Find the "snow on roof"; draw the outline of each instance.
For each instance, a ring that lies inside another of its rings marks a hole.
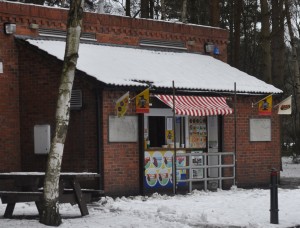
[[[153,86],[160,88],[172,88],[172,83],[173,79],[177,89],[182,89],[200,91],[213,91],[234,92],[234,84],[236,81],[236,91],[239,93],[282,93],[281,90],[241,71],[221,61],[209,56],[193,53],[150,50],[136,48],[111,46],[96,44],[87,44],[81,43],[79,49],[79,58],[77,64],[77,69],[82,71],[109,85],[122,86],[146,86],[145,81],[151,81]],[[29,43],[57,58],[63,61],[65,46],[65,41],[41,40],[37,40],[27,39]]]

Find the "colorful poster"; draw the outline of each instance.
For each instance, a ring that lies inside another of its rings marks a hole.
[[[165,131],[166,137],[165,135],[167,143],[171,143],[174,142],[174,131],[172,130],[167,130]]]
[[[206,148],[207,133],[206,122],[206,117],[189,117],[189,144],[191,148]]]
[[[145,151],[144,161],[145,173],[145,188],[160,188],[165,187],[172,188],[172,171],[173,159],[174,151],[170,150],[159,150],[155,151]],[[180,154],[184,154],[186,152],[183,150],[178,150],[177,153],[177,164],[176,162],[177,167],[181,167],[186,166],[186,156],[180,156]],[[185,179],[186,175],[186,170],[177,170],[177,180]],[[181,185],[186,183],[177,183]]]
[[[195,155],[193,156],[192,157],[192,165],[195,166],[203,166],[203,156],[201,156],[202,151],[192,151],[191,153]],[[203,178],[203,168],[201,169],[192,169],[192,178]]]

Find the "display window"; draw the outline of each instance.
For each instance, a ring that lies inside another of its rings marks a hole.
[[[145,149],[154,148],[174,148],[175,144],[177,148],[193,148],[200,149],[204,152],[209,152],[209,148],[218,149],[220,135],[219,124],[219,116],[176,116],[174,120],[173,116],[172,109],[162,106],[160,107],[151,107],[149,113],[145,114],[144,119],[144,133]]]

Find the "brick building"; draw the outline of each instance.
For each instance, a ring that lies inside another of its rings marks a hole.
[[[195,115],[204,117],[194,119],[202,124],[196,125],[205,128],[203,146],[198,143],[195,148],[203,152],[209,152],[210,142],[216,142],[215,152],[236,151],[236,182],[239,187],[268,186],[269,171],[272,167],[280,169],[280,128],[278,115],[273,112],[270,116],[259,116],[256,108],[251,105],[271,93],[280,94],[280,90],[233,68],[226,64],[227,58],[226,51],[228,32],[222,29],[196,25],[183,24],[89,13],[85,13],[83,23],[82,44],[79,48],[89,54],[80,53],[73,91],[79,93],[79,104],[72,104],[68,134],[63,158],[62,171],[83,172],[97,172],[102,175],[101,183],[96,183],[99,188],[103,188],[108,195],[118,195],[139,194],[149,187],[145,173],[145,158],[156,151],[163,151],[161,146],[169,146],[164,134],[168,129],[168,120],[171,116],[169,106],[157,96],[173,94],[172,79],[178,83],[176,92],[178,96],[215,97],[224,97],[234,100],[234,82],[239,81],[242,85],[237,83],[236,116],[230,112]],[[0,138],[0,172],[19,171],[45,171],[47,154],[36,153],[34,127],[39,126],[49,126],[52,133],[55,127],[55,111],[62,65],[61,54],[65,51],[62,45],[66,30],[67,10],[57,9],[31,5],[0,2],[0,90],[1,98],[0,121],[1,125]],[[125,120],[134,118],[136,138],[118,132],[119,119],[113,117],[116,115],[115,102],[128,90],[132,98],[148,87],[150,82],[151,106],[150,113],[136,114],[135,102],[131,102]],[[177,116],[175,125],[182,129],[174,141],[192,149],[192,142],[189,137],[189,120],[192,124],[192,115],[187,114]],[[193,63],[194,60],[202,63],[201,67],[210,66],[206,71],[200,69],[199,78],[204,86],[200,86],[199,82],[193,78],[189,81],[189,72],[195,74],[198,62]],[[3,27],[8,23],[17,25],[14,34],[6,34]],[[253,130],[261,130],[260,123],[265,124],[270,132],[265,135],[261,135]],[[208,141],[213,128],[209,124],[210,120],[217,126],[216,135],[210,137],[216,139]],[[162,57],[183,59],[174,65]],[[204,50],[207,44],[213,44],[215,49],[211,53]],[[150,139],[154,149],[145,148],[145,139]],[[139,55],[142,60],[139,66],[134,66],[134,60],[138,61]],[[164,109],[161,115],[152,114],[160,108]],[[164,83],[168,81],[170,85],[163,84],[159,78],[168,77]],[[162,130],[150,128],[164,124]],[[154,131],[164,136],[154,138]],[[107,58],[101,58],[101,53],[106,54]],[[96,57],[87,56],[94,52]],[[179,77],[187,79],[186,84]],[[115,51],[120,54],[108,55]],[[228,87],[227,82],[232,84],[232,88]],[[100,68],[93,69],[98,64]],[[121,74],[124,78],[116,77]],[[175,68],[180,63],[180,68]]]

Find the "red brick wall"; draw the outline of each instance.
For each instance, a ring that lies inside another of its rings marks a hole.
[[[271,120],[271,134],[272,140],[269,142],[250,142],[249,128],[249,118],[270,118],[268,117],[263,117],[258,115],[258,109],[256,104],[252,109],[252,103],[256,103],[262,97],[251,96],[253,97],[237,97],[237,148],[236,152],[237,156],[237,167],[236,171],[237,177],[237,186],[242,187],[269,186],[270,169],[273,168],[280,170],[280,128],[279,115],[273,113]],[[229,152],[234,151],[234,115],[224,117],[224,150]]]
[[[54,132],[55,122],[55,112],[61,65],[60,61],[47,57],[43,54],[26,47],[20,44],[20,72],[22,72],[20,79],[21,115],[21,141],[22,165],[24,171],[45,171],[47,155],[34,155],[33,128],[35,124],[51,124],[51,132]],[[98,147],[97,140],[97,123],[96,84],[91,78],[86,76],[82,77],[77,74],[75,78],[74,89],[81,89],[83,94],[83,108],[77,112],[77,110],[71,111],[69,128],[64,151],[62,167],[63,171],[81,172],[83,171],[98,172],[97,167]],[[100,138],[103,144],[103,150],[104,188],[106,193],[111,195],[122,194],[135,194],[139,193],[139,166],[138,143],[112,143],[108,142],[108,119],[109,115],[115,115],[114,105],[114,101],[120,97],[124,92],[105,90],[103,93],[99,92],[99,96],[103,98],[103,116],[98,116],[103,122],[103,138]],[[134,114],[134,110],[131,106],[129,114]],[[32,67],[32,63],[35,63],[36,67]]]
[[[33,126],[39,124],[50,124],[52,134],[55,129],[55,114],[58,90],[61,72],[61,62],[52,58],[47,58],[44,54],[38,53],[29,48],[20,45],[20,97],[21,129],[21,139],[22,167],[24,171],[45,171],[47,155],[34,155]],[[91,82],[90,84],[87,79],[83,80],[81,76],[76,75],[74,85],[74,89],[81,89],[84,97],[83,109],[71,111],[69,128],[65,146],[65,150],[63,158],[62,171],[75,171],[79,172],[84,171],[97,172],[97,118],[95,92]]]
[[[227,62],[227,51],[228,31],[222,29],[204,26],[183,24],[143,19],[134,19],[126,17],[108,15],[91,13],[85,13],[83,21],[83,32],[88,32],[95,33],[98,42],[137,46],[140,38],[145,38],[159,40],[181,41],[185,42],[189,41],[193,41],[194,45],[185,44],[189,51],[203,52],[205,42],[211,42],[217,45],[220,50],[220,55],[215,57]],[[37,30],[30,29],[29,26],[32,23],[38,24],[42,28],[49,28],[65,30],[67,18],[67,10],[54,8],[4,2],[0,2],[0,21],[9,21],[17,24],[17,33],[20,35],[27,35],[34,36],[38,35]]]
[[[2,30],[2,26],[1,24],[0,35],[0,61],[3,65],[3,73],[0,73],[0,159],[0,172],[7,171],[13,171],[20,170],[20,134],[19,127],[20,129],[19,117],[19,85],[18,78],[19,80],[18,65],[18,54],[16,46],[14,44],[14,40],[13,36],[5,35]]]
[[[123,95],[126,91],[121,92],[117,91],[105,90],[103,94],[103,126],[104,162],[104,185],[105,191],[111,194],[117,194],[122,195],[135,194],[139,193],[139,162],[138,143],[123,143],[109,142],[108,136],[108,132],[109,128],[108,123],[109,115],[116,115],[115,108],[114,110],[115,101]],[[132,102],[128,111],[127,115],[135,115],[135,111],[134,102]],[[130,96],[131,98],[135,95],[131,92]]]

